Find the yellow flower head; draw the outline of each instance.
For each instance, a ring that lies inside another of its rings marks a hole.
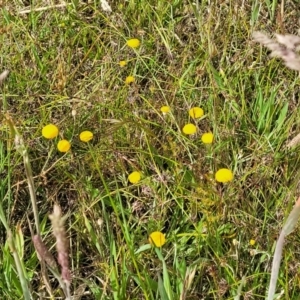
[[[127,42],[127,46],[129,46],[131,48],[138,48],[140,45],[140,41],[136,38],[132,38],[134,39],[129,39]]]
[[[211,144],[213,141],[214,136],[213,135],[211,132],[207,132],[209,133],[204,133],[201,138],[202,142],[205,144]]]
[[[170,112],[170,107],[168,106],[162,106],[160,109],[163,114],[166,114]]]
[[[69,151],[71,147],[71,146],[70,142],[64,139],[62,140],[60,140],[57,145],[57,148],[59,151],[64,153]]]
[[[124,60],[123,60],[119,62],[120,67],[123,67],[128,63]]]
[[[166,239],[164,234],[162,232],[156,231],[154,232],[152,232],[149,237],[149,243],[154,246],[157,247],[161,247],[166,243]]]
[[[47,124],[49,125],[44,126],[42,130],[42,136],[46,138],[47,139],[52,139],[58,136],[59,131],[57,126],[52,124]]]
[[[202,117],[204,114],[203,108],[202,110],[200,107],[194,107],[189,110],[189,114],[191,118],[196,119]]]
[[[141,179],[141,173],[137,171],[132,172],[130,175],[129,173],[128,179],[130,183],[134,184],[138,183]]]
[[[215,174],[215,180],[218,182],[225,183],[229,182],[233,180],[233,175],[232,171],[226,168],[221,168],[223,169],[219,169]]]
[[[195,125],[190,123],[188,124],[186,124],[183,128],[182,130],[184,134],[188,135],[192,135],[196,133],[197,129]]]
[[[132,76],[127,76],[125,80],[126,85],[127,84],[130,84],[134,82],[135,80],[136,79]]]
[[[84,142],[88,142],[93,139],[93,133],[90,131],[84,131],[82,132],[81,132],[79,136],[80,140]]]
[[[250,239],[249,244],[252,246],[254,246],[256,242],[254,239]]]

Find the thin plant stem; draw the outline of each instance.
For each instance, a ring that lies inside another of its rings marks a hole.
[[[6,115],[6,119],[12,132],[12,137],[14,137],[16,148],[21,155],[22,155],[24,164],[27,181],[29,190],[33,213],[34,214],[36,234],[40,235],[40,226],[38,210],[34,183],[31,166],[27,149],[24,143],[22,136],[21,136],[8,113]]]
[[[30,193],[30,197],[32,205],[34,216],[36,228],[36,234],[40,235],[40,227],[38,211],[37,202],[36,198],[34,182],[32,172],[31,166],[28,155],[27,149],[24,146],[25,151],[23,153],[23,158],[25,169],[27,179],[28,187]]]
[[[22,267],[21,261],[19,255],[16,250],[15,244],[15,240],[12,234],[10,228],[7,233],[8,235],[8,243],[14,259],[16,265],[17,271],[21,285],[25,300],[31,300],[32,298],[29,289],[28,285],[28,281],[26,278],[26,276]]]

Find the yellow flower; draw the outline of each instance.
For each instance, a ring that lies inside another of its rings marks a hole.
[[[254,246],[256,242],[254,239],[250,239],[249,244],[252,246]]]
[[[138,48],[140,45],[140,41],[138,39],[134,38],[133,39],[129,39],[127,42],[127,46],[129,46],[131,48]]]
[[[219,182],[224,183],[229,182],[233,180],[233,175],[232,171],[226,168],[221,168],[223,169],[219,169],[215,174],[215,180]]]
[[[197,130],[196,126],[190,123],[188,124],[186,124],[183,128],[182,130],[184,134],[189,135],[195,134]]]
[[[125,83],[128,84],[133,83],[135,80],[136,79],[132,76],[127,76],[125,80]]]
[[[57,149],[61,152],[65,152],[64,153],[69,151],[71,147],[71,146],[70,142],[64,139],[62,140],[60,140],[57,145]]]
[[[124,60],[123,60],[119,62],[120,67],[123,67],[128,63]]]
[[[166,114],[170,112],[170,107],[168,106],[162,106],[160,109],[163,114]]]
[[[202,117],[204,114],[203,108],[202,110],[200,107],[194,107],[190,109],[189,112],[190,117],[194,119]]]
[[[58,136],[59,131],[57,126],[52,124],[47,124],[49,125],[44,126],[42,130],[42,136],[46,138],[47,139],[52,139]]]
[[[204,133],[201,138],[202,142],[205,144],[211,144],[213,141],[213,137],[214,137],[212,133],[210,132],[206,133]]]
[[[138,183],[141,179],[141,173],[137,171],[132,172],[130,175],[129,173],[128,179],[130,183],[134,184]]]
[[[93,139],[93,133],[90,131],[84,131],[82,132],[81,132],[79,136],[80,140],[84,142],[88,142]]]
[[[154,232],[152,232],[149,237],[149,241],[151,245],[158,247],[162,247],[166,242],[166,240],[165,236],[162,232],[156,231]]]

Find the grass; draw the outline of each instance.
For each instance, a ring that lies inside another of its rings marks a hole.
[[[244,1],[242,6],[231,0],[214,4],[209,1],[158,1],[155,6],[152,1],[109,1],[113,13],[102,12],[100,1],[66,1],[65,7],[51,7],[61,2],[33,1],[30,7],[18,0],[2,1],[0,22],[1,68],[10,70],[10,75],[1,87],[2,108],[0,133],[1,219],[0,299],[24,299],[24,294],[13,257],[19,257],[25,283],[33,299],[63,298],[59,284],[52,272],[44,272],[32,242],[28,216],[34,229],[34,217],[22,157],[16,149],[4,116],[8,113],[24,140],[31,164],[35,186],[42,240],[56,257],[55,243],[49,218],[55,204],[60,206],[64,215],[69,247],[69,262],[72,275],[71,294],[78,299],[264,299],[269,285],[272,259],[279,233],[298,196],[299,166],[298,147],[286,148],[287,143],[299,133],[299,75],[287,69],[279,59],[270,59],[268,51],[252,41],[252,31],[261,30],[270,33],[295,33],[294,25],[297,20],[296,0],[283,10],[277,1]],[[299,299],[299,235],[296,229],[286,239],[276,292],[279,299]],[[226,185],[215,182],[214,175],[219,168],[228,168],[234,172],[234,180]],[[60,128],[60,137],[50,141],[41,136],[42,127],[51,122]],[[167,243],[160,248],[151,247],[147,238],[156,230],[166,234]],[[72,142],[72,150],[63,155],[56,150],[56,144],[61,137]],[[188,111],[193,105],[203,108],[205,115],[196,121],[189,117]],[[197,135],[185,136],[181,130],[186,123],[197,124]],[[94,137],[88,144],[79,141],[79,133],[85,130],[93,131]],[[141,171],[143,180],[136,184],[128,183],[128,175],[133,171]],[[201,141],[201,134],[212,131],[214,135],[213,145],[204,145]],[[137,37],[142,43],[138,49],[127,48],[126,40]],[[164,116],[160,111],[160,106],[169,105],[172,111]],[[50,294],[41,275],[49,275]],[[135,76],[135,83],[124,84],[126,76]],[[128,62],[122,69],[118,64],[122,59]]]

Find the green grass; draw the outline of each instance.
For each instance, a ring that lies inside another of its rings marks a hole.
[[[269,284],[272,258],[279,233],[298,196],[299,166],[298,147],[287,149],[286,145],[299,131],[299,75],[285,68],[281,60],[269,58],[268,51],[252,41],[252,31],[259,30],[274,33],[295,33],[297,0],[286,7],[280,23],[281,4],[276,1],[243,1],[244,5],[230,1],[187,1],[109,1],[113,11],[110,15],[103,12],[99,1],[72,1],[64,8],[51,8],[54,3],[36,0],[27,8],[19,0],[11,0],[0,7],[1,71],[7,68],[11,72],[1,89],[2,107],[0,133],[0,221],[0,299],[22,299],[24,294],[17,274],[13,253],[20,257],[26,281],[33,298],[47,299],[49,295],[43,281],[41,267],[32,242],[27,217],[34,223],[22,157],[13,145],[12,134],[3,115],[8,112],[22,136],[27,147],[35,182],[42,240],[56,257],[55,243],[48,216],[52,213],[54,204],[59,204],[67,218],[65,223],[70,249],[69,257],[72,276],[71,294],[83,299],[264,299]],[[298,263],[300,258],[298,250],[299,235],[297,230],[287,237],[276,291],[283,299],[298,299],[300,294]],[[60,138],[71,140],[72,150],[64,155],[55,150],[58,139],[50,141],[41,137],[41,129],[48,123],[55,123],[60,128]],[[161,249],[150,247],[148,237],[153,230],[166,233],[167,242]],[[234,180],[227,184],[215,183],[214,174],[220,168],[230,168],[234,173]],[[191,120],[187,111],[194,106],[202,107],[206,115],[198,120]],[[188,122],[197,124],[197,134],[192,137],[185,136],[180,129]],[[54,299],[62,297],[58,282],[49,271],[49,279]],[[144,175],[138,184],[129,184],[127,176],[136,169]],[[79,140],[79,132],[90,129],[94,134],[93,140],[86,144]],[[201,134],[210,131],[214,133],[214,143],[208,146],[201,143]],[[128,38],[138,38],[142,45],[135,50],[125,46]],[[9,229],[17,244],[16,251],[12,253],[9,241]],[[171,113],[165,116],[159,111],[162,105],[171,106]],[[136,82],[130,85],[124,84],[127,75],[134,75]],[[122,68],[118,65],[121,60],[129,62]],[[250,239],[255,239],[255,246],[249,244]]]

